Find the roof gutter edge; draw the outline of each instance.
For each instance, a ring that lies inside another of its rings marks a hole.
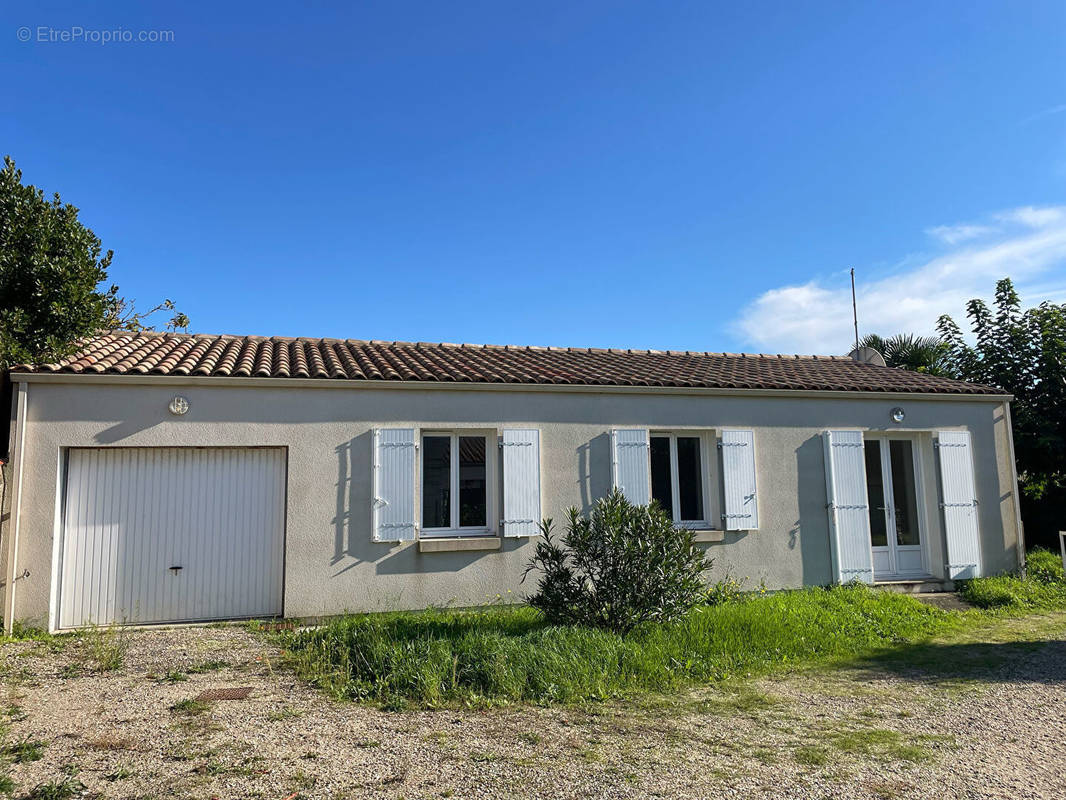
[[[203,386],[344,389],[381,389],[457,391],[551,392],[605,394],[670,394],[716,396],[748,396],[845,398],[918,399],[972,402],[1010,402],[1015,398],[1009,394],[969,394],[963,393],[852,390],[768,389],[626,385],[557,384],[537,384],[392,380],[360,380],[329,378],[295,378],[186,375],[45,372],[10,372],[10,380],[16,383],[119,384],[169,386]]]

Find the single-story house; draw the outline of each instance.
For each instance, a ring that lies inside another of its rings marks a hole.
[[[522,579],[544,516],[562,520],[570,505],[587,512],[614,484],[637,504],[657,499],[678,524],[693,528],[715,562],[711,580],[728,574],[773,588],[852,581],[933,584],[1015,568],[1023,554],[1008,397],[996,389],[842,358],[115,332],[93,338],[62,363],[11,369],[10,509],[3,540],[4,618],[61,630],[93,623],[156,623],[266,616],[313,617],[356,611],[475,605],[532,591]]]

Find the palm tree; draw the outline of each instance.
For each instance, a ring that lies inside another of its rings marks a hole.
[[[883,356],[888,366],[935,375],[950,376],[950,367],[948,359],[948,344],[936,337],[901,334],[885,338],[875,334],[869,334],[860,340],[860,346],[873,348]]]

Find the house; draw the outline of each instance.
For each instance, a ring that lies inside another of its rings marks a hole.
[[[10,516],[4,530],[5,618],[60,629],[110,622],[151,623],[264,616],[308,617],[359,611],[479,604],[533,589],[522,581],[542,516],[561,520],[570,505],[586,511],[615,484],[636,504],[656,498],[680,525],[692,527],[714,561],[712,579],[729,573],[775,588],[849,581],[931,583],[1014,569],[1022,552],[1008,397],[992,388],[840,358],[438,344],[115,332],[91,339],[63,363],[12,369]]]

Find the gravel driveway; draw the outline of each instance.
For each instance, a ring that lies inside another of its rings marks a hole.
[[[235,626],[129,632],[121,667],[106,672],[93,669],[114,643],[92,635],[58,645],[42,642],[11,642],[0,647],[6,744],[19,796],[48,783],[97,797],[434,798],[1057,798],[1066,794],[1066,613],[1002,622],[969,639],[916,650],[894,660],[830,670],[805,671],[666,697],[578,709],[518,707],[484,711],[390,712],[327,700],[278,666],[279,654],[263,636]],[[190,703],[204,690],[250,687],[248,698]]]

